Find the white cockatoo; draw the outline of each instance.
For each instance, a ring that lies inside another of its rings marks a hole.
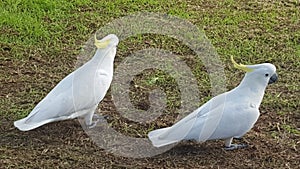
[[[99,103],[104,97],[111,83],[113,75],[113,64],[116,53],[116,49],[119,41],[118,36],[111,34],[98,41],[95,34],[95,45],[97,48],[95,55],[86,63],[60,81],[47,95],[44,99],[40,101],[27,117],[14,122],[15,127],[23,131],[31,130],[48,123],[58,121],[82,117],[86,126],[91,127],[95,125],[92,119],[93,119],[94,113]]]
[[[225,139],[225,149],[228,150],[245,147],[246,145],[242,145],[232,144],[232,139],[241,137],[251,129],[257,120],[260,114],[259,107],[262,101],[264,94],[267,85],[273,83],[277,80],[276,68],[273,64],[267,63],[252,65],[247,65],[237,64],[231,56],[234,67],[246,71],[244,78],[238,86],[230,91],[224,93],[214,97],[196,110],[170,127],[155,130],[150,132],[148,136],[154,146],[159,147],[178,142],[182,140],[195,140],[201,142],[208,140],[221,139]]]

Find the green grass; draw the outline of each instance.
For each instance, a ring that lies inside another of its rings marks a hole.
[[[88,36],[98,28],[113,19],[134,13],[140,11],[145,11],[165,13],[177,16],[185,19],[189,19],[200,28],[204,27],[208,36],[212,41],[224,62],[228,64],[228,58],[231,54],[244,63],[249,64],[264,62],[271,62],[279,67],[279,73],[286,77],[281,81],[288,91],[297,91],[299,88],[298,83],[293,80],[298,76],[289,70],[280,69],[280,67],[292,67],[296,70],[299,69],[300,42],[299,17],[299,11],[293,8],[285,11],[277,7],[282,5],[278,3],[266,4],[262,10],[249,10],[255,3],[247,2],[250,7],[244,8],[233,1],[224,1],[216,3],[211,3],[214,7],[207,11],[203,12],[197,10],[189,9],[188,6],[196,6],[196,3],[189,4],[183,1],[177,2],[171,0],[163,2],[154,0],[132,1],[121,0],[111,1],[94,2],[89,0],[77,1],[42,1],[38,0],[26,1],[16,1],[9,0],[1,2],[0,23],[2,33],[0,34],[1,46],[7,47],[10,51],[9,55],[4,55],[5,60],[15,58],[24,62],[28,62],[30,55],[46,55],[54,60],[59,59],[62,54],[69,55],[68,63],[72,65],[72,58],[79,52],[78,50]],[[133,44],[137,46],[141,49],[147,47],[147,45],[138,45],[146,41],[150,41],[152,46],[169,50],[182,55],[194,54],[182,47],[173,40],[168,38],[154,35],[148,35],[135,38],[134,37],[119,45],[120,56],[128,54],[128,46]],[[292,98],[271,98],[267,92],[266,96],[267,100],[266,103],[271,102],[278,104],[277,106],[294,108],[298,103],[288,101]],[[166,83],[170,82],[159,74],[155,75],[145,83]],[[197,67],[198,63],[190,66],[194,67],[193,72],[199,77],[198,82],[203,81],[204,77],[202,77],[203,71],[201,67]],[[7,112],[17,112],[23,116],[28,113],[28,108],[19,110],[17,107],[6,108]],[[27,89],[26,92],[22,92],[24,98],[28,99],[33,96],[34,89]],[[209,90],[209,81],[205,80],[206,82],[201,90]],[[66,68],[58,67],[55,71],[73,71]],[[38,91],[34,92],[37,97],[46,94]],[[64,47],[70,48],[65,52],[61,52]],[[11,78],[10,75],[4,74],[6,79]],[[1,102],[6,104],[12,102],[6,100]],[[40,56],[44,59],[47,60],[47,56]],[[68,73],[61,72],[62,76]],[[238,7],[241,10],[233,10]],[[280,97],[286,97],[284,93]],[[221,7],[226,5],[226,9]],[[40,71],[37,67],[35,71]],[[240,80],[236,78],[236,83]]]
[[[250,7],[245,8],[232,1],[226,1],[210,4],[215,6],[208,11],[202,12],[188,7],[198,4],[196,3],[189,4],[183,1],[177,2],[171,0],[162,2],[154,0],[146,1],[129,1],[123,0],[95,2],[87,0],[81,1],[42,1],[38,0],[26,1],[15,1],[9,0],[1,2],[0,23],[1,32],[0,36],[2,49],[10,49],[9,55],[3,55],[5,59],[16,59],[21,60],[21,64],[28,62],[30,57],[36,57],[37,54],[46,56],[37,56],[45,60],[50,57],[52,63],[63,55],[71,57],[67,59],[67,64],[72,64],[72,60],[79,51],[79,49],[88,36],[98,28],[113,19],[134,13],[140,11],[145,11],[165,13],[177,16],[185,19],[189,19],[201,29],[203,27],[225,63],[228,63],[228,57],[233,54],[237,59],[247,64],[263,62],[271,62],[278,66],[279,70],[279,74],[285,76],[277,86],[287,87],[288,92],[297,91],[299,88],[298,83],[293,80],[299,78],[291,70],[281,69],[281,67],[290,68],[293,70],[299,70],[300,41],[299,18],[299,11],[294,8],[290,8],[286,10],[279,9],[280,3],[264,4],[266,6],[261,10],[248,10],[256,3],[247,2]],[[153,35],[147,35],[136,38],[132,38],[120,44],[120,55],[128,53],[128,46],[133,44],[137,46],[145,41],[150,41],[152,46],[166,49],[182,55],[194,54],[184,48],[180,47],[181,44],[165,37]],[[289,101],[297,96],[290,98],[284,93],[278,98],[271,98],[267,92],[266,96],[267,100],[266,103],[271,102],[281,105],[286,108],[293,108],[298,105],[297,101],[291,102]],[[147,83],[156,83],[159,79],[159,83],[167,83],[169,81],[158,74],[154,77],[148,79]],[[202,63],[193,64],[193,72],[196,73],[196,77],[201,77],[203,72],[202,68],[196,66]],[[73,70],[66,67],[58,67],[52,71],[59,71],[62,76]],[[18,110],[18,114],[27,114],[29,109],[21,110],[12,108],[5,108],[6,112],[15,112]],[[29,99],[33,96],[32,89],[27,89],[25,93],[23,90],[23,97]],[[205,80],[206,84],[202,90],[209,90],[209,81]],[[33,93],[39,98],[38,95],[46,95],[37,91]],[[8,74],[4,73],[6,80],[12,77]],[[136,49],[148,47],[145,43]],[[12,102],[5,100],[2,105]],[[64,48],[69,48],[66,52],[61,51]],[[240,79],[234,79],[235,85]],[[198,81],[203,81],[203,78],[199,78]],[[39,67],[34,69],[39,72]],[[233,10],[238,7],[241,10]],[[226,5],[226,9],[221,7]],[[233,71],[231,67],[228,68]]]
[[[22,0],[12,1],[8,0],[1,3],[1,28],[9,32],[14,33],[14,36],[6,36],[10,34],[2,34],[1,38],[3,38],[4,42],[11,43],[13,42],[17,44],[19,43],[26,44],[35,44],[42,41],[49,41],[51,35],[50,34],[54,32],[63,32],[63,27],[58,23],[54,23],[60,20],[66,18],[71,14],[69,14],[72,9],[73,4],[68,1],[41,1],[37,0],[31,1],[20,1]],[[52,22],[55,24],[48,24]]]
[[[104,22],[113,17],[119,17],[124,15],[124,13],[133,13],[138,11],[142,11],[148,8],[155,12],[161,12],[167,8],[169,14],[175,15],[187,18],[188,16],[184,9],[186,8],[184,4],[174,7],[174,1],[170,3],[165,0],[165,4],[159,5],[160,1],[155,0],[145,1],[147,0],[139,1],[130,1],[126,0],[104,1],[96,3],[89,0],[78,0],[74,1],[62,0],[47,0],[43,1],[37,0],[24,1],[20,0],[15,1],[11,0],[6,0],[1,2],[0,6],[1,10],[0,15],[0,19],[1,31],[6,32],[0,35],[1,42],[8,43],[13,43],[16,45],[36,45],[48,41],[60,41],[62,36],[67,36],[66,33],[70,29],[74,29],[82,33],[87,33],[88,30],[86,26],[77,22],[72,22],[72,18],[80,21],[81,17],[87,17],[83,19],[97,19],[101,18],[100,21]],[[99,12],[89,12],[90,8]],[[105,16],[100,14],[104,12]]]

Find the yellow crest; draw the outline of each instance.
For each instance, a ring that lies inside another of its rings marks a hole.
[[[233,56],[231,56],[231,60],[235,68],[240,69],[247,72],[251,72],[254,70],[250,68],[249,68],[242,64],[238,64],[234,61]]]
[[[105,48],[109,45],[110,41],[110,39],[103,41],[97,40],[96,35],[95,33],[94,39],[95,43],[94,41],[95,46],[99,49],[100,48]]]

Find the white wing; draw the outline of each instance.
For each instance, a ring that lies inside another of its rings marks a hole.
[[[17,121],[13,124],[21,130],[24,131],[30,130],[50,122],[63,120],[77,118],[75,117],[81,116],[94,110],[89,110],[97,104],[95,99],[90,94],[87,90],[92,84],[86,81],[80,80],[75,77],[77,72],[75,71],[62,80],[56,87],[52,89],[48,95],[40,102],[38,104],[26,118]],[[85,86],[79,84],[83,82],[89,84]],[[100,95],[105,95],[106,91],[102,91]],[[76,79],[76,81],[73,80]]]
[[[218,139],[225,139],[233,137],[238,137],[243,135],[253,127],[258,118],[259,114],[257,107],[252,107],[250,102],[247,102],[243,100],[240,100],[241,98],[230,92],[225,93],[215,97],[193,112],[172,126],[166,128],[155,130],[149,133],[148,136],[154,146],[159,147],[178,142],[182,140],[189,140],[193,139],[202,142],[207,140]],[[239,102],[242,103],[235,104]]]
[[[216,129],[219,122],[222,116],[222,112],[224,105],[226,94],[222,94],[212,99],[190,114],[170,127],[165,128],[152,131],[148,134],[148,136],[154,146],[159,147],[178,142],[184,139],[194,139],[204,141],[208,139]]]

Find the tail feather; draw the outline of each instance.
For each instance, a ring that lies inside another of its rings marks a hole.
[[[66,116],[61,116],[63,117],[49,119],[38,122],[27,122],[27,117],[14,122],[14,126],[18,128],[19,130],[24,131],[28,131],[39,127],[43,125],[51,122],[63,120],[68,119]]]
[[[159,147],[175,143],[180,141],[186,139],[188,135],[193,127],[197,119],[197,114],[201,109],[201,107],[199,111],[199,109],[195,110],[195,111],[179,121],[172,126],[170,127],[159,129],[152,131],[148,134],[148,136],[152,143],[154,147]]]
[[[161,136],[162,136],[171,128],[169,127],[166,128],[158,129],[150,132],[149,131],[148,136],[151,141],[153,145],[153,146],[158,147],[166,146],[167,145],[178,142],[179,141],[181,141],[176,139],[161,138]]]

